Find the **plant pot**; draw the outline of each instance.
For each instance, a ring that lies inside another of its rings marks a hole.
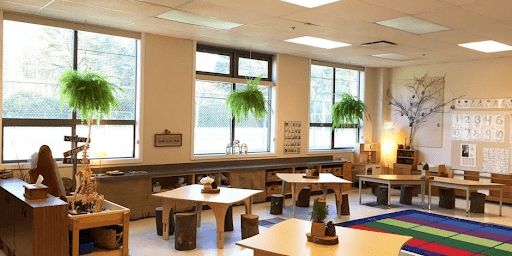
[[[311,236],[316,237],[325,236],[325,223],[321,222],[312,221],[311,226]]]

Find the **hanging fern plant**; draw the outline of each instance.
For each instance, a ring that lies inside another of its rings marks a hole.
[[[88,120],[95,119],[100,120],[102,115],[106,115],[110,114],[111,110],[119,104],[114,94],[119,88],[115,85],[111,83],[103,76],[94,72],[81,72],[74,70],[68,70],[63,73],[60,78],[60,90],[61,102],[67,104],[69,108],[79,113],[80,113],[82,120]]]
[[[232,91],[229,94],[227,98],[226,103],[231,112],[232,116],[236,118],[237,122],[239,122],[243,119],[247,119],[251,113],[257,120],[264,118],[267,113],[266,103],[262,91],[257,88],[262,78],[258,77],[256,78],[252,78],[247,80],[247,84],[245,89]]]
[[[332,128],[354,128],[359,127],[360,122],[363,118],[367,117],[367,112],[365,104],[360,100],[353,96],[347,93],[343,93],[340,101],[336,103],[333,107],[332,116]]]

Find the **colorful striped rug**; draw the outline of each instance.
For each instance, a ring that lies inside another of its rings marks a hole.
[[[512,228],[466,220],[413,210],[405,210],[398,212],[392,213],[356,220],[345,222],[337,225],[358,229],[412,236],[414,238],[409,240],[402,249],[411,252],[422,255],[433,256],[467,256],[471,255],[488,256],[503,256],[512,255]]]

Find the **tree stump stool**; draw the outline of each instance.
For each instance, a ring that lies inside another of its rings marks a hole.
[[[232,231],[234,230],[233,223],[233,208],[231,204],[227,209],[224,222],[224,231]]]
[[[341,215],[350,215],[350,209],[349,202],[349,198],[347,193],[343,193],[342,195],[341,204]]]
[[[485,201],[486,195],[482,193],[476,192],[471,192],[470,197],[470,212],[475,213],[484,213],[485,209]]]
[[[181,251],[192,250],[196,248],[196,236],[197,218],[195,212],[189,212],[185,213],[176,213],[175,216],[176,220],[175,225],[175,249]]]
[[[296,203],[296,206],[299,207],[309,207],[310,203],[310,197],[311,191],[309,187],[303,187],[299,193],[298,196]]]
[[[388,205],[388,186],[384,185],[379,185],[377,189],[377,204],[380,205]]]
[[[277,215],[281,215],[283,211],[284,198],[282,194],[272,194],[271,197],[271,203],[270,210],[270,214]]]
[[[241,229],[242,239],[245,239],[253,236],[259,234],[259,217],[258,215],[250,214],[242,214],[241,217]]]
[[[412,203],[412,194],[414,187],[410,185],[403,185],[401,186],[400,197],[400,204],[411,205]]]
[[[163,228],[162,217],[163,207],[159,207],[155,208],[155,213],[156,217],[155,218],[157,234],[158,236],[162,236],[163,232]],[[172,235],[174,232],[174,224],[173,209],[171,209],[169,219],[169,235]]]
[[[439,207],[441,208],[450,209],[454,209],[455,207],[455,190],[452,188],[441,188],[440,186],[439,191]]]

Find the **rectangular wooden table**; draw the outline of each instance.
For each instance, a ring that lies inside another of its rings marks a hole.
[[[356,175],[359,179],[359,202],[361,205],[361,198],[362,182],[364,181],[377,183],[384,184],[388,186],[388,206],[390,205],[391,193],[391,186],[396,185],[421,185],[421,204],[423,208],[424,206],[425,185],[426,179],[422,179],[420,175]]]
[[[298,255],[345,255],[369,256],[384,255],[389,256],[394,255],[398,256],[403,245],[413,237],[369,231],[340,227],[336,226],[336,231],[339,241],[338,245],[322,245],[313,243],[307,241],[306,234],[310,232],[312,222],[298,219],[288,219],[275,225],[261,233],[257,235],[237,242],[236,244],[243,247],[249,248],[254,250],[254,256]]]
[[[315,179],[311,178],[304,178],[305,173],[276,173],[277,177],[283,181],[283,188],[285,182],[291,184],[292,199],[293,207],[293,217],[295,217],[295,203],[297,199],[299,191],[307,184],[321,184],[322,186],[324,197],[325,198],[327,193],[327,189],[329,188],[333,189],[339,201],[339,205],[336,201],[337,212],[341,214],[341,198],[343,190],[342,185],[345,184],[351,184],[353,182],[339,178],[330,173],[320,173],[319,178]]]
[[[162,200],[163,208],[162,214],[163,232],[163,240],[169,240],[169,215],[172,208],[175,208],[175,203],[178,201],[191,201],[196,203],[196,209],[199,226],[202,206],[203,203],[209,206],[212,210],[216,219],[217,231],[217,248],[222,249],[224,244],[224,221],[227,209],[231,204],[242,201],[245,206],[246,213],[251,213],[252,197],[254,195],[263,192],[262,190],[257,190],[234,188],[220,187],[220,192],[212,194],[210,193],[201,193],[202,185],[194,184],[155,194],[153,196],[160,198]]]
[[[466,215],[469,216],[469,210],[470,204],[469,199],[471,191],[484,190],[500,190],[499,205],[499,216],[502,216],[503,187],[504,189],[505,185],[504,184],[492,183],[476,181],[459,179],[439,177],[434,177],[434,179],[429,181],[429,186],[428,205],[429,211],[431,208],[431,187],[433,186],[466,190]]]

